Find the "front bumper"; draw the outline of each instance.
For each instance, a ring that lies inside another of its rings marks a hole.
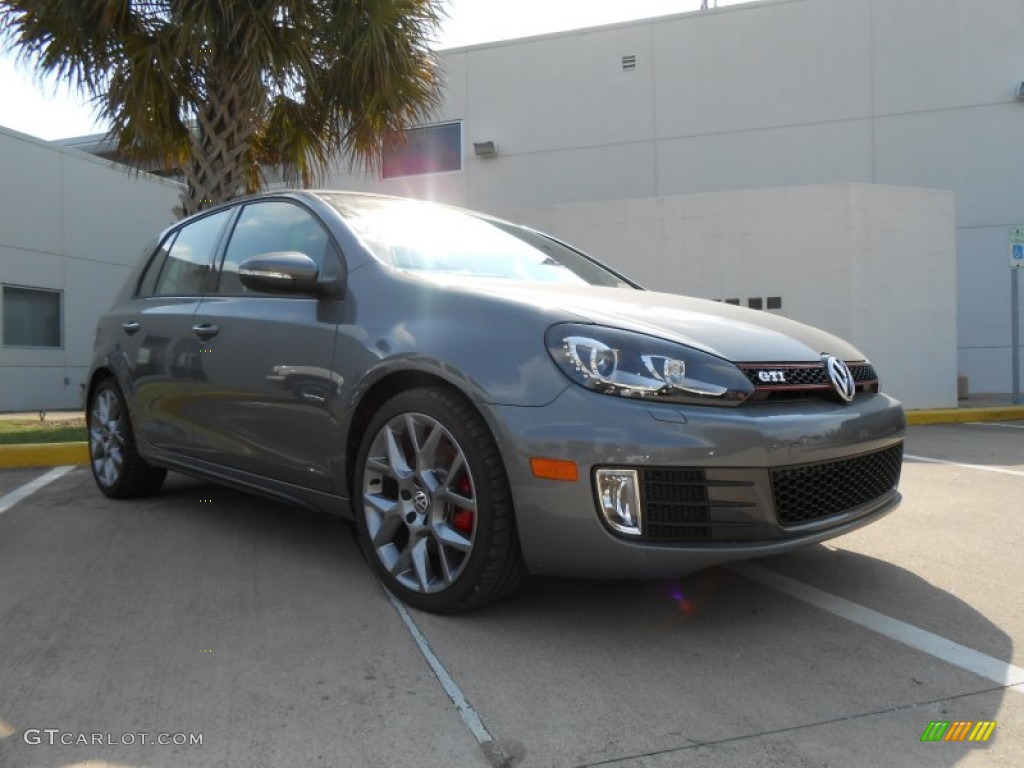
[[[510,479],[524,558],[532,573],[595,578],[668,577],[729,561],[776,554],[837,536],[874,521],[896,507],[901,499],[894,486],[852,495],[851,505],[836,504],[834,492],[808,496],[812,505],[823,505],[803,519],[782,509],[780,485],[794,475],[808,478],[811,489],[835,482],[846,467],[858,469],[875,454],[898,464],[905,423],[904,411],[897,401],[880,394],[861,394],[849,405],[820,401],[730,408],[653,405],[569,387],[553,402],[543,407],[481,406],[498,440]],[[601,467],[638,468],[642,477],[654,476],[652,470],[695,469],[706,490],[701,504],[707,517],[694,537],[695,527],[678,528],[668,534],[646,527],[643,539],[612,532],[598,512],[593,483],[594,469]],[[579,480],[572,483],[539,479],[533,476],[528,459],[539,456],[574,460],[580,468]]]

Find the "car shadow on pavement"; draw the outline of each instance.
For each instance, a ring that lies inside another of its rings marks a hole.
[[[339,557],[339,547],[347,552],[351,546],[353,526],[344,519],[297,505],[176,474],[170,474],[160,494],[149,499],[127,502],[133,505],[143,505],[150,511],[178,519],[182,525],[196,526],[205,535],[237,533],[251,540],[258,539],[281,550],[317,559],[318,563],[326,565],[330,559]]]
[[[489,621],[565,618],[566,623],[589,625],[594,630],[611,617],[660,628],[674,627],[682,631],[699,631],[700,624],[729,620],[736,629],[744,618],[737,605],[748,606],[748,616],[780,612],[779,599],[796,610],[809,610],[804,603],[747,578],[727,565],[690,573],[675,579],[642,581],[591,581],[534,576],[519,594],[481,613]],[[1013,657],[1013,639],[967,602],[902,567],[879,559],[822,543],[782,555],[747,562],[934,633],[1005,661]],[[772,596],[772,603],[750,600],[751,595]]]
[[[821,610],[723,566],[669,580],[599,582],[535,577],[512,599],[470,615],[450,617],[413,613],[431,644],[457,680],[472,680],[466,693],[472,701],[484,701],[482,716],[510,741],[504,747],[526,764],[588,764],[664,753],[666,762],[640,762],[657,767],[684,764],[683,752],[718,744],[714,765],[827,765],[848,745],[849,764],[868,764],[865,742],[889,745],[882,764],[943,766],[957,764],[964,752],[928,750],[919,740],[929,721],[998,720],[1005,687]],[[796,553],[752,562],[756,567],[778,573],[956,641],[1001,660],[1013,659],[1012,637],[967,602],[896,565],[864,555],[817,545]],[[604,740],[580,732],[570,750],[557,726],[567,709],[580,708],[592,734],[626,734]],[[778,739],[779,759],[756,755]],[[525,719],[529,725],[516,732],[501,725]],[[502,669],[494,659],[528,660]]]

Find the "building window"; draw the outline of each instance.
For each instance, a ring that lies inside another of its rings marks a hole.
[[[2,290],[3,308],[3,342],[4,346],[27,347],[47,347],[58,348],[62,346],[61,319],[61,291],[9,286],[4,285]]]
[[[387,143],[384,148],[383,159],[383,178],[388,179],[398,177],[456,171],[462,170],[462,127],[460,121],[432,126],[415,128],[404,131],[404,140]]]

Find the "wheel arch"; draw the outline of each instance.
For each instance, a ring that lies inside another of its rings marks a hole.
[[[426,387],[443,387],[457,396],[476,412],[491,433],[491,437],[498,444],[493,428],[485,414],[481,412],[472,399],[459,387],[443,377],[427,371],[406,369],[390,372],[374,383],[362,394],[355,406],[347,431],[345,449],[345,482],[347,495],[355,494],[355,471],[360,444],[365,434],[366,429],[377,410],[392,398],[405,391]]]
[[[86,389],[83,409],[87,411],[92,401],[93,395],[98,385],[103,381],[109,378],[116,380],[116,376],[111,368],[104,366],[100,366],[93,371],[91,375]]]

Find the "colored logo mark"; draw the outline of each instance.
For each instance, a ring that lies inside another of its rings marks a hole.
[[[961,741],[983,742],[988,741],[996,726],[996,721],[931,721],[925,729],[920,739],[921,742],[950,741]]]
[[[1012,247],[1012,258],[1015,260],[1024,260],[1024,245],[1014,244]]]

